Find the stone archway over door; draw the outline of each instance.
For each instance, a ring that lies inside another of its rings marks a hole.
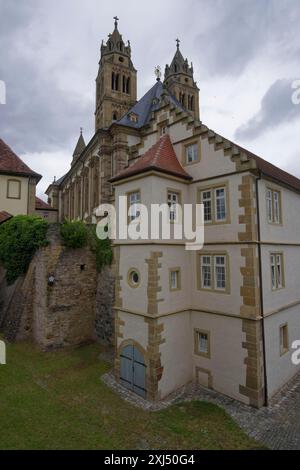
[[[120,383],[127,388],[146,399],[146,365],[142,353],[133,345],[126,345],[122,350],[120,356]]]

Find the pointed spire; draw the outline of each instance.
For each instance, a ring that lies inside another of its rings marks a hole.
[[[83,136],[83,130],[84,129],[80,128],[80,135],[77,144],[73,153],[73,159],[72,164],[78,158],[86,147],[86,145]]]
[[[116,15],[113,19],[115,20],[114,26],[115,24],[115,29],[116,31],[118,27],[118,23],[119,19]]]
[[[165,75],[165,80],[170,76],[176,74],[183,73],[186,75],[190,75],[188,76],[193,77],[193,68],[189,66],[188,60],[184,58],[180,50],[180,42],[181,42],[177,37],[176,42],[176,51],[170,66],[166,64]]]
[[[130,59],[131,55],[131,46],[129,40],[126,46],[124,42],[122,36],[119,31],[118,28],[118,23],[119,19],[118,16],[114,16],[116,17],[113,17],[114,21],[114,29],[112,33],[108,35],[108,39],[105,45],[102,40],[101,49],[101,57],[104,55],[111,53],[118,52],[116,53],[121,53],[128,56]]]

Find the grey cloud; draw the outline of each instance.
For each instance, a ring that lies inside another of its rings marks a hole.
[[[78,100],[78,96],[74,96],[58,87],[57,80],[36,61],[31,57],[21,56],[19,44],[23,40],[26,45],[28,32],[38,13],[36,0],[28,0],[22,2],[18,0],[0,0],[0,79],[5,81],[7,96],[7,105],[0,105],[0,136],[9,143],[19,153],[29,152],[52,151],[60,148],[71,140],[75,142],[81,126],[92,130],[93,122],[93,104],[87,98]],[[93,86],[92,80],[86,86]],[[68,66],[69,57],[64,65]],[[34,45],[39,48],[39,43]]]
[[[274,129],[275,127],[300,118],[300,105],[293,104],[292,100],[292,96],[295,90],[292,89],[293,80],[281,79],[272,84],[264,96],[261,103],[261,108],[258,113],[254,116],[245,124],[238,128],[235,134],[235,139],[248,140],[252,140],[257,138],[270,129]]]
[[[210,14],[212,27],[205,32],[198,35],[195,40],[195,45],[199,51],[203,50],[204,54],[200,52],[206,74],[223,74],[235,76],[241,74],[250,61],[269,45],[283,60],[291,55],[296,58],[300,50],[300,35],[299,31],[300,13],[300,4],[292,0],[261,0],[257,1],[239,0],[214,0],[210,3],[212,10]]]

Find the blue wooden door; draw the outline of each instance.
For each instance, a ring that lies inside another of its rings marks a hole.
[[[121,353],[120,358],[120,381],[122,385],[131,390],[142,397],[146,398],[146,367],[143,356],[140,352],[134,345],[129,345],[124,347]]]

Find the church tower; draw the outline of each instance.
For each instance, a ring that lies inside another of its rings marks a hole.
[[[183,57],[179,47],[180,43],[179,39],[177,39],[177,49],[173,59],[171,65],[166,65],[164,83],[171,94],[193,115],[195,119],[200,120],[199,103],[199,89],[196,82],[194,80],[193,65],[189,66],[188,60]]]
[[[98,75],[96,81],[96,99],[95,126],[96,130],[109,127],[113,122],[119,119],[136,103],[137,93],[137,81],[136,77],[137,73],[131,60],[131,48],[129,40],[125,46],[121,35],[118,30],[118,18],[115,16],[115,27],[113,33],[109,35],[105,45],[102,41]]]

